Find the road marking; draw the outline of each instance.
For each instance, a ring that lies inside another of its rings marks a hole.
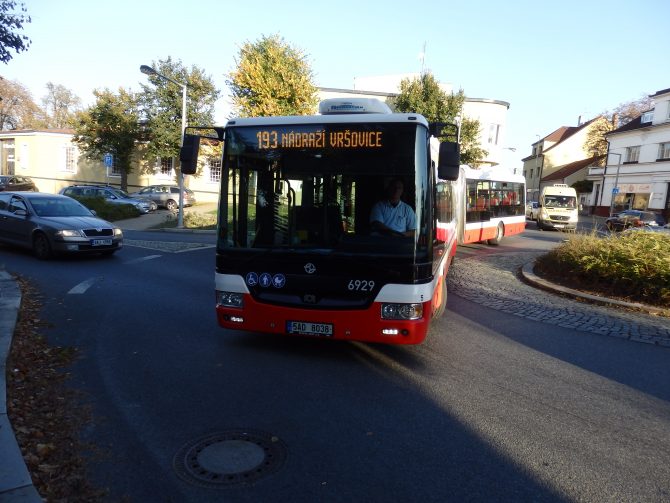
[[[133,264],[145,261],[150,260],[161,257],[163,255],[147,255],[149,256],[142,257],[124,262],[122,263],[125,265],[129,264]]]
[[[82,294],[86,292],[99,278],[91,278],[87,280],[80,283],[71,289],[67,294]]]

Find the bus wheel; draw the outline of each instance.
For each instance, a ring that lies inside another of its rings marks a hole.
[[[447,301],[447,294],[446,277],[443,276],[440,282],[440,286],[438,288],[440,291],[440,302],[439,306],[435,310],[433,314],[433,318],[437,318],[441,317],[444,313],[446,307]]]
[[[504,228],[502,222],[500,222],[497,227],[495,237],[492,239],[488,239],[487,242],[490,245],[498,245],[501,241],[503,237],[504,233]]]

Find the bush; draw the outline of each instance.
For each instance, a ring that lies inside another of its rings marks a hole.
[[[107,202],[103,197],[72,197],[89,209],[95,212],[98,217],[106,220],[111,221],[133,218],[140,216],[141,212],[134,206],[130,204],[115,204]]]
[[[565,284],[567,279],[578,287],[637,302],[670,307],[670,235],[641,231],[632,231],[613,235],[603,238],[594,234],[576,235],[536,261],[538,272]]]

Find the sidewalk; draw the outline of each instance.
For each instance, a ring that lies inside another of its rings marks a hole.
[[[5,271],[0,271],[0,501],[15,503],[41,503],[42,500],[34,486],[17,443],[7,414],[6,399],[6,359],[9,353],[14,330],[21,301],[21,294],[18,284],[14,278]]]

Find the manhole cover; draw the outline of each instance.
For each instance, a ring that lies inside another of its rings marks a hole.
[[[188,482],[203,487],[213,488],[252,483],[261,478],[277,471],[282,467],[286,458],[286,447],[280,439],[264,432],[242,429],[235,429],[211,434],[188,443],[180,449],[174,458],[173,465],[178,476]]]

